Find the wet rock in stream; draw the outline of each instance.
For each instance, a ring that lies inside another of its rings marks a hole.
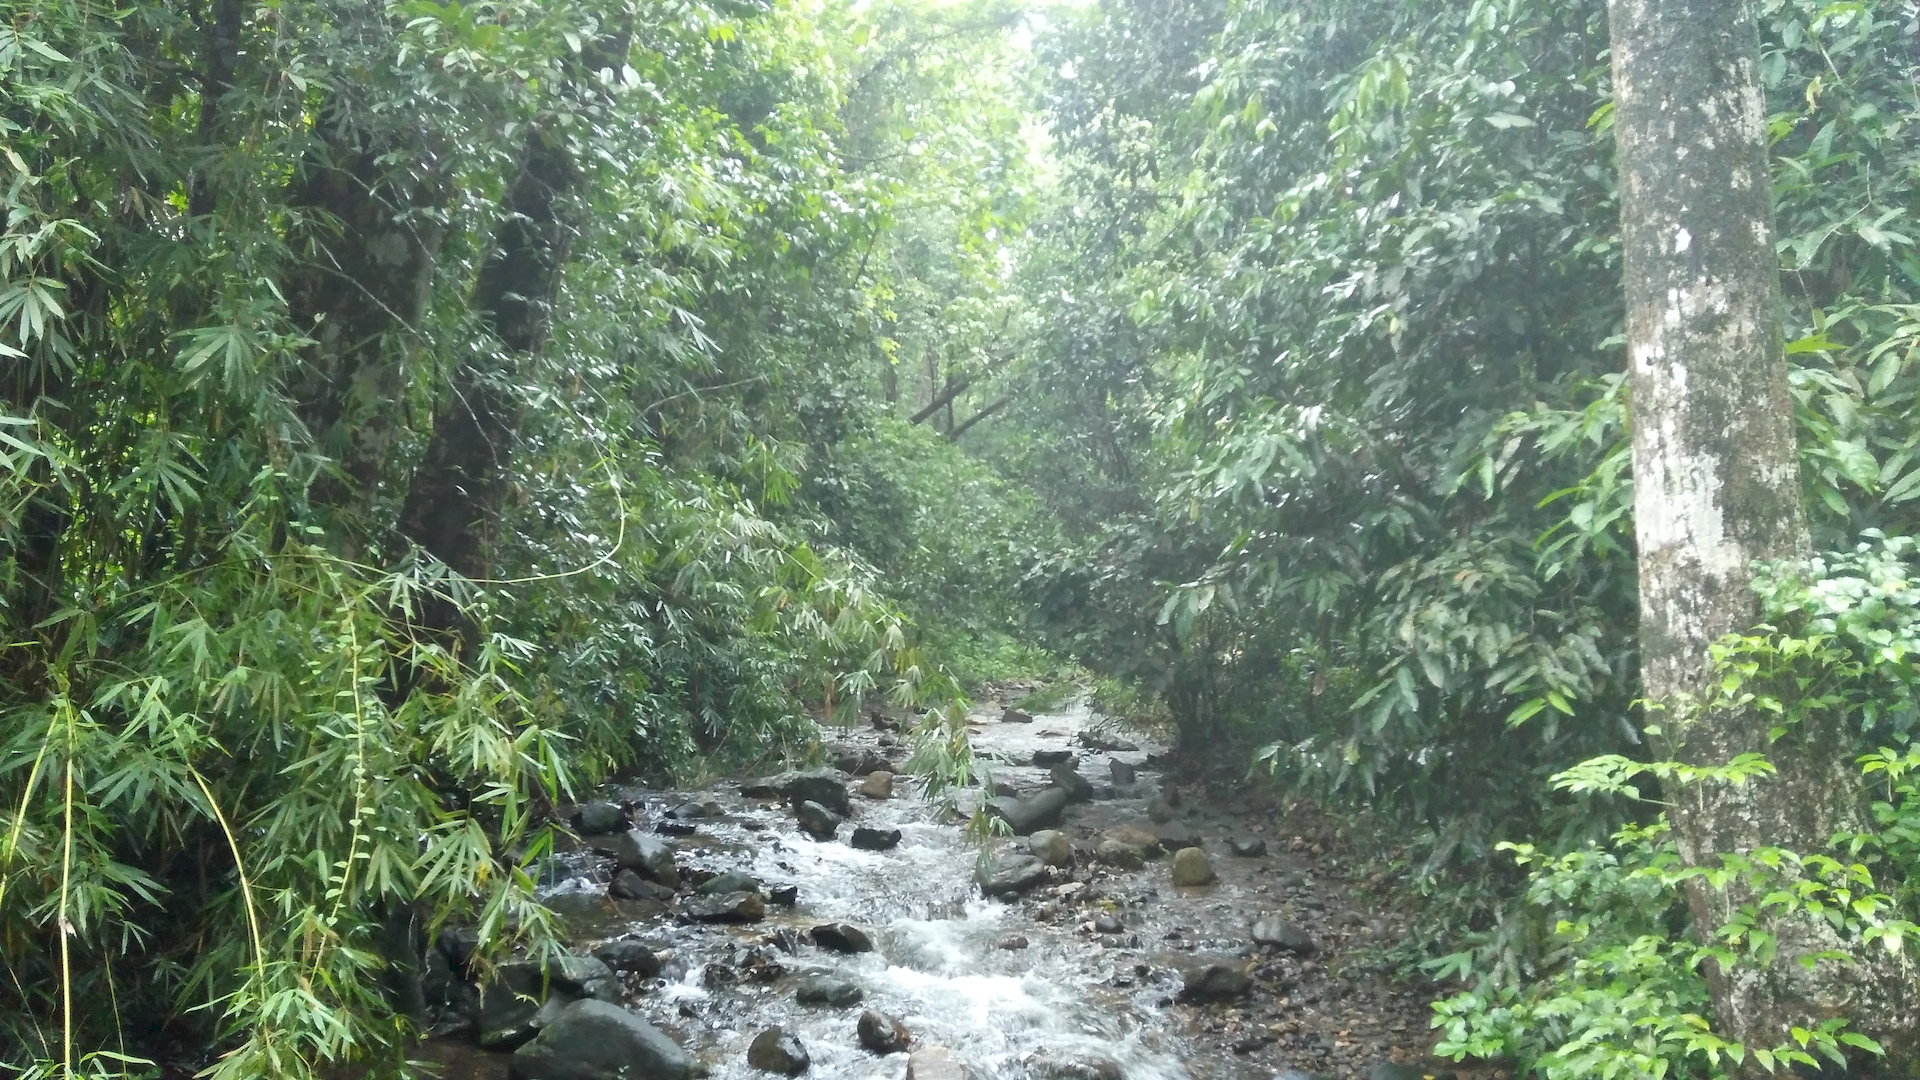
[[[1049,787],[1027,798],[998,797],[988,803],[990,812],[1006,821],[1014,835],[1027,835],[1037,830],[1052,827],[1059,824],[1069,800],[1066,792],[1059,787]]]
[[[610,837],[596,837],[591,842],[594,848],[612,857],[621,869],[633,871],[650,880],[669,889],[676,889],[680,882],[673,846],[658,837],[645,834],[636,829],[630,829]]]
[[[1137,779],[1137,766],[1117,758],[1109,760],[1110,771],[1114,785],[1129,786],[1135,783]]]
[[[1253,858],[1264,857],[1267,853],[1267,845],[1264,839],[1245,836],[1238,836],[1229,840],[1229,848],[1234,856],[1244,858]]]
[[[1085,802],[1092,801],[1094,794],[1094,786],[1073,767],[1069,765],[1059,765],[1052,768],[1049,775],[1053,785],[1066,793],[1070,802]]]
[[[618,899],[654,901],[662,903],[670,902],[676,893],[674,889],[649,880],[633,870],[623,869],[616,874],[608,889],[610,895]]]
[[[681,915],[692,922],[713,923],[744,923],[761,921],[765,916],[764,902],[757,893],[741,891],[728,894],[690,897],[682,902]]]
[[[884,830],[861,826],[854,829],[849,841],[849,845],[857,849],[872,851],[886,851],[898,847],[903,835],[899,829]]]
[[[644,978],[653,978],[659,974],[662,966],[659,956],[651,947],[641,941],[627,939],[605,942],[593,950],[592,956],[615,972],[632,973]]]
[[[1044,883],[1048,877],[1046,864],[1032,855],[1015,853],[997,856],[976,873],[976,880],[985,896],[1003,899],[1015,897]]]
[[[1186,847],[1176,851],[1173,861],[1171,879],[1174,886],[1189,887],[1207,885],[1217,880],[1217,876],[1204,850],[1198,847]]]
[[[905,1051],[911,1045],[912,1039],[910,1032],[899,1020],[876,1010],[869,1009],[863,1012],[858,1021],[857,1034],[861,1046],[874,1054],[885,1055]]]
[[[1033,722],[1033,716],[1026,711],[1018,708],[1008,708],[1003,713],[1000,719],[1000,723],[1010,723],[1029,724]]]
[[[618,805],[604,800],[579,805],[571,816],[570,823],[574,832],[582,836],[612,834],[628,830],[633,824],[626,812]]]
[[[824,976],[811,976],[801,980],[795,988],[795,999],[799,1004],[843,1008],[850,1007],[863,1001],[864,993],[859,986],[847,980]]]
[[[894,774],[888,771],[880,770],[869,773],[863,781],[860,790],[863,797],[874,800],[885,800],[891,798],[893,793]]]
[[[1047,768],[1064,765],[1071,765],[1077,761],[1076,755],[1072,751],[1066,750],[1038,750],[1032,753],[1031,763],[1034,767]]]
[[[1147,858],[1141,848],[1113,839],[1103,839],[1098,845],[1095,852],[1096,859],[1104,865],[1123,870],[1138,870],[1144,867]]]
[[[838,771],[830,769],[819,769],[786,772],[773,777],[747,781],[741,785],[741,793],[750,798],[777,798],[796,804],[809,801],[818,803],[843,817],[851,815],[851,806],[845,783]]]
[[[1302,956],[1312,956],[1316,951],[1316,946],[1310,935],[1299,926],[1275,917],[1268,917],[1257,920],[1253,925],[1251,935],[1256,944],[1279,949]]]
[[[1181,966],[1182,986],[1179,999],[1186,1002],[1202,1002],[1226,1000],[1238,997],[1248,992],[1253,983],[1242,962],[1223,958],[1192,958]]]
[[[501,964],[480,994],[478,1028],[480,1045],[487,1049],[510,1050],[528,1041],[550,1024],[567,1005],[588,998],[610,1003],[618,1000],[619,984],[610,966],[590,957],[568,956],[546,965],[533,961],[518,961]]]
[[[795,809],[795,817],[801,828],[817,839],[830,840],[834,838],[840,825],[844,823],[844,817],[836,813],[820,803],[810,800],[799,802]]]
[[[759,880],[747,872],[735,870],[722,873],[700,884],[696,891],[705,895],[720,895],[738,892],[761,892],[761,885]]]
[[[692,1061],[678,1043],[631,1012],[604,1001],[589,999],[574,1002],[562,1009],[537,1037],[520,1048],[509,1061],[508,1080],[687,1080],[693,1073]]]
[[[776,1026],[760,1032],[750,1044],[747,1056],[748,1064],[755,1069],[791,1076],[804,1072],[810,1067],[811,1061],[807,1050],[797,1037]]]
[[[1118,1062],[1103,1056],[1087,1054],[1062,1055],[1044,1054],[1035,1058],[1030,1064],[1031,1075],[1042,1080],[1124,1080],[1124,1070]]]
[[[842,953],[861,953],[874,951],[870,935],[862,929],[847,923],[833,923],[814,926],[810,931],[811,940],[819,947]]]
[[[1049,866],[1060,867],[1070,867],[1073,862],[1073,851],[1071,843],[1063,833],[1053,830],[1043,830],[1035,832],[1028,838],[1028,852]]]

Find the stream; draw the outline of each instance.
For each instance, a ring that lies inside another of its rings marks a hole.
[[[1094,797],[1070,806],[1059,829],[1074,846],[1073,862],[1015,899],[986,899],[974,876],[984,856],[953,815],[930,803],[902,775],[890,799],[864,799],[852,777],[852,820],[830,842],[807,835],[783,802],[743,795],[737,782],[700,792],[616,791],[640,832],[673,831],[674,858],[689,883],[744,870],[768,889],[795,887],[793,906],[766,903],[764,919],[729,925],[684,921],[685,891],[669,903],[609,900],[607,860],[584,851],[573,854],[547,889],[546,902],[565,916],[581,953],[611,939],[637,938],[663,960],[656,977],[623,979],[619,1002],[682,1044],[703,1075],[722,1080],[775,1076],[748,1064],[748,1044],[776,1024],[805,1046],[812,1077],[939,1080],[935,1059],[863,1050],[855,1029],[862,1010],[877,1010],[904,1023],[916,1052],[941,1046],[973,1080],[1165,1080],[1328,1076],[1396,1080],[1443,1074],[1436,1063],[1419,1064],[1430,1039],[1422,995],[1372,979],[1342,974],[1342,949],[1388,943],[1402,926],[1339,878],[1330,833],[1245,801],[1183,792],[1161,781],[1151,747],[1096,729],[1084,705],[1023,722],[1002,722],[999,707],[972,717],[973,747],[1001,792],[1032,793],[1049,785],[1049,769],[1031,764],[1036,751],[1071,752]],[[1218,880],[1193,888],[1174,886],[1165,854],[1132,868],[1097,862],[1094,851],[1107,831],[1126,826],[1162,834],[1172,847],[1199,842]],[[452,1080],[505,1077],[507,1056],[443,1038],[424,1048]],[[839,757],[905,761],[905,736],[866,728],[829,732]],[[1250,976],[1243,990],[1191,1001],[1185,971],[1210,959]],[[870,934],[873,951],[842,955],[814,945],[809,930],[826,923],[851,923]],[[822,978],[859,987],[858,1005],[800,1005],[795,987]],[[1300,937],[1283,949],[1255,943],[1251,926],[1262,917],[1285,919]],[[853,826],[900,831],[900,843],[885,851],[858,850],[847,842]],[[1025,852],[1024,836],[991,841],[991,852]],[[990,795],[977,787],[956,796],[962,814]]]

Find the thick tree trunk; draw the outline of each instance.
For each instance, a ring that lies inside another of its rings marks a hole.
[[[1772,200],[1756,25],[1742,0],[1610,0],[1610,17],[1634,427],[1634,470],[1640,577],[1642,673],[1649,701],[1672,704],[1707,695],[1712,641],[1757,623],[1760,612],[1751,584],[1753,561],[1803,557],[1810,544],[1799,484],[1794,421],[1778,320],[1779,274],[1772,238]],[[1777,778],[1741,786],[1697,786],[1681,792],[1670,816],[1684,858],[1717,865],[1717,855],[1776,845],[1803,852],[1823,851],[1836,828],[1859,822],[1847,742],[1833,732],[1799,731],[1770,743],[1770,719],[1753,711],[1708,711],[1667,727],[1671,751],[1686,761],[1716,765],[1748,751],[1766,754],[1780,770]],[[1838,1015],[1899,1044],[1911,1022],[1898,1010],[1900,983],[1865,965],[1822,963],[1810,974],[1795,959],[1838,943],[1826,924],[1800,919],[1783,928],[1779,960],[1770,969],[1710,972],[1719,1027],[1751,1046],[1771,1047],[1787,1040],[1789,1026]],[[1689,896],[1702,933],[1724,924],[1732,908],[1756,897],[1700,887]]]

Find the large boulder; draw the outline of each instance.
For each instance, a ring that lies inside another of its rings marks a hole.
[[[1068,795],[1062,788],[1050,787],[1027,798],[1002,797],[991,800],[988,805],[990,812],[1006,821],[1015,835],[1028,835],[1037,830],[1054,827],[1059,824],[1069,800]]]
[[[1251,935],[1256,944],[1289,952],[1302,956],[1312,956],[1316,951],[1316,946],[1311,936],[1301,927],[1273,916],[1258,919],[1252,927]]]
[[[1022,709],[1010,707],[1005,710],[1000,719],[1000,723],[1013,723],[1028,724],[1034,722],[1032,714]]]
[[[1020,895],[1048,880],[1047,865],[1034,855],[1014,853],[994,858],[976,871],[976,881],[987,896],[1005,899]]]
[[[1137,870],[1144,867],[1146,859],[1144,851],[1139,847],[1109,838],[1100,841],[1095,850],[1095,858],[1101,864],[1123,870]]]
[[[874,951],[870,935],[859,927],[845,923],[815,925],[810,931],[810,937],[817,946],[836,952],[847,953],[858,953]]]
[[[844,1008],[857,1004],[864,998],[863,990],[857,985],[847,980],[823,975],[805,977],[796,985],[795,1000],[802,1005],[815,1005]]]
[[[895,776],[891,771],[877,770],[866,775],[861,785],[860,790],[863,797],[874,800],[884,800],[892,797]]]
[[[481,991],[478,1020],[479,1042],[485,1049],[510,1050],[526,1042],[552,1023],[566,1006],[586,998],[611,1003],[618,1000],[619,984],[613,970],[601,960],[588,957],[566,956],[544,965],[535,961],[516,961],[500,965]]]
[[[1117,758],[1108,761],[1113,782],[1117,785],[1126,786],[1135,783],[1137,779],[1137,766]]]
[[[604,800],[582,804],[575,809],[570,822],[575,833],[582,836],[606,835],[624,831],[634,826],[627,814],[619,805]]]
[[[1101,838],[1138,848],[1145,857],[1159,854],[1161,850],[1160,841],[1154,833],[1131,825],[1122,825],[1106,830]]]
[[[886,851],[898,846],[903,836],[899,829],[877,829],[863,826],[854,828],[849,841],[850,846],[859,849],[873,851]]]
[[[613,857],[621,869],[633,870],[649,880],[671,889],[677,888],[680,882],[678,870],[674,860],[675,848],[666,841],[635,829],[630,829],[617,834],[592,838],[590,842],[597,849]]]
[[[744,871],[734,870],[719,874],[700,884],[696,891],[705,895],[721,895],[738,892],[761,892],[761,884],[758,879]]]
[[[851,806],[846,786],[841,773],[831,768],[788,772],[742,784],[741,791],[744,796],[759,798],[779,798],[794,804],[807,801],[817,802],[844,817],[851,815]]]
[[[744,923],[761,921],[765,916],[765,904],[757,892],[741,891],[717,895],[695,895],[682,903],[681,915],[689,921],[705,923]]]
[[[632,972],[643,978],[652,978],[658,975],[662,968],[662,962],[658,954],[647,944],[638,940],[624,939],[604,943],[593,950],[592,956],[616,972]]]
[[[674,889],[650,880],[634,870],[620,869],[608,887],[609,895],[619,899],[670,903],[675,894]]]
[[[1070,750],[1053,750],[1037,750],[1032,754],[1031,763],[1034,767],[1047,768],[1063,765],[1074,765],[1077,761],[1077,756]]]
[[[520,1047],[509,1061],[508,1080],[687,1080],[693,1073],[692,1059],[672,1039],[627,1010],[603,1001],[588,998],[566,1006],[533,1040]]]

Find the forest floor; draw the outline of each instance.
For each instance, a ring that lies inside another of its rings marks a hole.
[[[1056,827],[1072,854],[1042,872],[1016,858],[1030,846],[1026,837],[995,838],[985,853],[963,834],[961,817],[990,792],[962,792],[956,814],[926,803],[901,776],[891,799],[861,798],[866,780],[849,776],[851,824],[901,836],[883,852],[855,848],[845,827],[825,841],[805,834],[782,802],[750,795],[764,787],[726,782],[704,792],[617,791],[641,831],[671,833],[684,880],[679,894],[642,902],[608,897],[612,866],[582,850],[547,901],[566,916],[582,953],[621,939],[641,941],[660,958],[659,971],[623,976],[620,1002],[681,1042],[707,1077],[739,1080],[770,1075],[747,1062],[753,1038],[776,1024],[806,1046],[813,1076],[934,1080],[943,1051],[975,1080],[1154,1080],[1330,1077],[1393,1080],[1472,1073],[1430,1058],[1428,988],[1393,984],[1373,958],[1406,931],[1408,916],[1387,904],[1381,877],[1351,857],[1330,824],[1305,805],[1282,808],[1269,792],[1234,783],[1175,785],[1161,777],[1162,757],[1123,733],[1095,730],[1084,707],[1010,723],[995,706],[973,717],[974,748],[1003,796],[1027,796],[1057,783],[1047,763],[1066,755],[1087,785]],[[798,901],[732,924],[704,921],[714,904],[692,888],[730,870],[796,889]],[[905,756],[904,738],[886,730],[835,731],[835,757],[851,772],[869,772]],[[866,1008],[900,1019],[913,1037],[912,1052],[880,1056],[861,1048],[856,1018]],[[442,1039],[427,1048],[456,1079],[504,1075],[507,1058]],[[865,929],[873,951],[846,955],[814,944],[811,927],[842,922]],[[802,1005],[803,988],[828,982],[858,987],[858,1006]],[[1027,878],[1003,899],[984,898],[977,880],[996,867]],[[1213,880],[1176,886],[1175,867]],[[1178,847],[1199,847],[1205,859],[1167,854]]]

